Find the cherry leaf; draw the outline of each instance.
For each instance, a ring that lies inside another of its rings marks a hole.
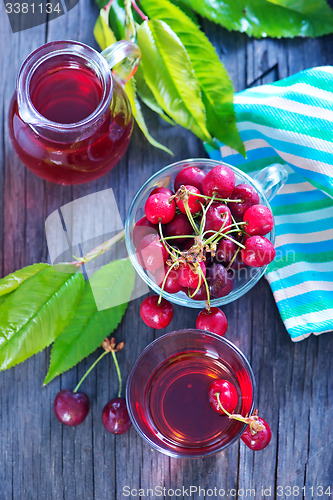
[[[0,289],[8,291],[0,304],[0,369],[3,370],[11,367],[19,363],[48,346],[62,331],[70,321],[73,315],[84,286],[84,279],[74,266],[65,265],[59,268],[45,264],[37,264],[16,272],[0,281]]]
[[[317,37],[333,32],[333,11],[325,0],[236,0],[225,0],[221,1],[209,0],[172,0],[177,4],[192,9],[200,15],[216,23],[220,24],[229,30],[244,32],[251,36],[260,37],[289,37],[302,36]]]
[[[112,333],[118,326],[125,312],[133,290],[135,277],[135,272],[129,259],[113,261],[104,266],[91,276],[86,285],[72,321],[57,338],[52,348],[49,369],[44,381],[44,385],[48,383],[60,374],[70,369],[100,346],[105,337]],[[116,295],[118,306],[102,308],[109,304],[109,299]],[[96,307],[95,297],[99,297],[99,309]]]
[[[141,0],[141,4],[150,19],[160,19],[170,26],[173,31],[178,35],[186,50],[192,63],[195,75],[201,88],[203,101],[206,109],[207,127],[210,134],[231,147],[237,150],[245,156],[245,150],[236,127],[236,121],[233,103],[233,85],[222,62],[220,61],[215,49],[206,36],[184,12],[167,0],[161,0],[157,3],[153,0]]]
[[[191,61],[187,52],[180,39],[166,23],[156,18],[149,21],[145,21],[137,28],[137,41],[142,53],[142,68],[146,82],[151,90],[156,100],[163,110],[177,123],[190,130],[201,139],[211,143],[212,139],[206,127],[206,119],[205,108],[201,98],[201,90],[195,75]]]

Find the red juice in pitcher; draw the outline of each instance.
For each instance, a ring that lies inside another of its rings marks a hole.
[[[101,100],[103,92],[102,84],[96,75],[86,67],[68,66],[64,65],[56,69],[43,74],[37,79],[32,78],[31,87],[31,101],[38,112],[48,120],[59,123],[68,124],[78,122],[83,120],[93,113],[98,106]]]
[[[47,180],[60,184],[78,184],[93,180],[103,175],[116,165],[126,150],[131,136],[133,121],[129,102],[121,85],[111,72],[105,59],[91,48],[76,42],[50,42],[30,55],[22,66],[18,79],[17,90],[13,97],[9,112],[9,131],[16,152],[24,164],[37,175]]]

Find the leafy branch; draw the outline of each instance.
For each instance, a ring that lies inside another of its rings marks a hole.
[[[86,283],[78,268],[82,263],[92,260],[103,253],[119,240],[120,234],[87,254],[84,258],[70,264],[51,265],[40,263],[16,271],[0,280],[0,370],[4,370],[24,361],[31,356],[42,350],[53,342],[50,366],[44,382],[46,384],[58,375],[71,368],[101,345],[102,340],[117,328],[126,310],[134,285],[135,273],[129,259],[115,260],[104,266],[90,276]]]
[[[258,38],[267,36],[277,38],[310,37],[319,37],[333,32],[333,11],[325,0],[237,0],[225,0],[218,2],[211,0],[172,0],[175,4],[192,9],[198,14],[222,26],[231,31],[239,31]]]
[[[125,88],[131,104],[135,120],[150,143],[165,150],[167,149],[151,137],[143,116],[140,101],[171,124],[178,124],[190,130],[202,140],[214,146],[215,138],[223,141],[244,154],[244,148],[236,127],[233,103],[233,88],[232,83],[212,44],[200,29],[195,21],[182,10],[168,0],[161,0],[157,3],[152,0],[141,0],[139,9],[134,0],[113,0],[107,4],[99,3],[102,8],[94,29],[94,35],[101,49],[105,49],[111,40],[129,39],[135,41],[141,49],[142,61],[136,75],[126,84]]]
[[[136,75],[126,84],[125,89],[131,104],[134,118],[147,139],[152,145],[170,153],[172,152],[152,137],[146,124],[141,106],[141,102],[172,125],[177,124],[192,131],[200,139],[214,146],[217,139],[245,155],[244,146],[238,133],[233,103],[233,85],[213,46],[198,25],[196,13],[228,29],[243,32],[256,37],[269,37],[319,36],[333,32],[333,12],[325,0],[234,0],[219,2],[211,0],[141,0],[138,6],[136,0],[96,0],[101,10],[94,29],[95,37],[102,50],[117,40],[126,39],[137,42],[142,52],[142,61]]]

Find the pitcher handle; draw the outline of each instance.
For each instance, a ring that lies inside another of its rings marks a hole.
[[[262,169],[258,174],[253,177],[253,180],[257,183],[259,188],[263,191],[268,201],[269,201],[276,195],[278,191],[285,183],[288,177],[288,171],[286,167],[281,164],[276,163],[268,166]]]
[[[101,54],[106,60],[111,70],[116,74],[123,84],[124,84],[134,75],[141,60],[141,52],[139,47],[135,43],[123,40],[114,43],[101,52]]]

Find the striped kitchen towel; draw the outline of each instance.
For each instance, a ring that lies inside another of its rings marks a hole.
[[[221,145],[220,151],[207,147],[208,154],[215,159],[223,159],[228,163],[238,167],[251,175],[260,169],[272,163],[285,163],[290,173],[287,182],[271,202],[276,224],[276,258],[269,266],[266,274],[283,321],[293,341],[299,341],[313,333],[317,335],[333,330],[333,67],[326,66],[306,70],[280,81],[246,90],[235,94],[235,107],[238,129],[247,151],[247,159],[228,147]]]

